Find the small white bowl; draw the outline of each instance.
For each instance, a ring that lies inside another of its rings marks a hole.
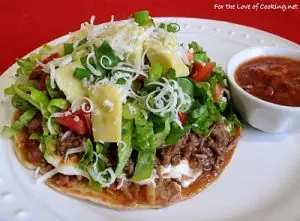
[[[300,128],[300,107],[284,106],[268,102],[253,96],[241,88],[237,83],[235,79],[235,73],[238,67],[243,63],[254,58],[264,56],[279,56],[292,58],[300,60],[300,50],[296,50],[276,47],[252,47],[239,52],[230,59],[227,66],[227,72],[232,99],[234,104],[242,118],[254,127],[260,130],[271,133],[282,133],[294,131]]]

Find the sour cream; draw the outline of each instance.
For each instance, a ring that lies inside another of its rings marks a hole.
[[[197,171],[190,168],[189,163],[187,160],[182,160],[178,165],[174,166],[171,165],[171,164],[166,167],[162,167],[161,170],[162,177],[165,179],[167,179],[171,178],[176,179],[181,183],[182,187],[186,188],[187,187],[190,185],[201,175],[202,171]]]

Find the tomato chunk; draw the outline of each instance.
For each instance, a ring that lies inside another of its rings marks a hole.
[[[42,91],[46,91],[46,78],[48,74],[43,72],[40,78],[39,83],[38,82],[37,88]]]
[[[40,78],[44,72],[41,70],[42,68],[39,64],[31,73],[28,79],[30,80],[34,80]],[[55,53],[42,60],[41,63],[46,64],[53,60],[53,59],[58,58],[60,57],[59,53]]]
[[[59,123],[60,124],[66,127],[80,135],[84,135],[87,134],[92,135],[92,134],[91,113],[86,113],[81,109],[78,110],[72,113],[69,113],[72,111],[68,110],[65,112],[65,116],[61,117],[56,117],[56,118]]]
[[[186,54],[187,57],[190,63],[191,62],[193,61],[194,54],[192,52],[188,51]]]
[[[223,95],[223,88],[221,84],[219,83],[217,83],[215,89],[213,93],[213,97],[215,101],[218,101],[222,99]]]
[[[193,65],[192,71],[191,73],[191,77],[193,81],[198,82],[206,80],[210,75],[213,70],[214,66],[214,64],[212,63],[204,63],[204,64],[199,62],[195,62]]]
[[[180,122],[183,124],[186,124],[187,120],[187,113],[185,112],[179,112],[178,114]]]
[[[53,60],[53,59],[58,58],[60,57],[59,53],[55,53],[49,56],[43,60],[42,61],[43,64],[46,64]]]

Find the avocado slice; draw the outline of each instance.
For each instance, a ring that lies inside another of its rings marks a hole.
[[[55,80],[57,84],[61,91],[63,91],[66,96],[66,99],[72,102],[77,99],[81,98],[87,95],[87,90],[83,87],[82,82],[78,79],[74,77],[74,72],[77,67],[82,68],[83,68],[79,60],[68,64],[60,68],[56,69],[55,74]]]
[[[189,69],[184,63],[180,57],[178,56],[168,48],[165,46],[152,41],[145,41],[143,45],[145,51],[146,50],[147,50],[146,54],[151,64],[152,63],[157,63],[161,65],[163,69],[164,74],[165,73],[167,72],[169,68],[173,68],[176,72],[176,77],[184,77],[189,75]]]
[[[94,90],[89,90],[89,96],[92,101],[94,105],[94,109],[92,113],[92,118],[93,136],[95,141],[104,142],[117,142],[121,141],[122,113],[122,108],[121,93],[120,95],[121,90],[118,85],[108,84],[103,86],[98,87]]]

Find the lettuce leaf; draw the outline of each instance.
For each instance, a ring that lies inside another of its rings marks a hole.
[[[33,108],[32,108],[23,113],[18,120],[14,122],[14,123],[11,127],[5,126],[4,127],[2,131],[3,134],[8,137],[14,136],[15,134],[16,133],[24,128],[34,117],[38,112],[39,111]]]
[[[165,144],[168,145],[176,145],[181,137],[184,135],[185,131],[185,130],[181,128],[176,124],[178,123],[172,122],[171,125],[170,132],[168,136],[166,137]]]
[[[165,140],[169,134],[171,129],[170,124],[170,119],[167,117],[164,118],[156,117],[159,118],[159,122],[163,123],[162,124],[160,127],[160,131],[155,133],[156,147],[158,147],[166,142],[165,141]]]
[[[135,167],[135,171],[133,176],[130,180],[134,182],[135,182],[147,179],[150,177],[151,177],[153,169],[155,157],[155,150],[151,151],[150,151],[143,150],[138,152],[137,162]]]
[[[146,179],[150,177],[151,177],[154,164],[154,162],[156,151],[157,144],[153,128],[153,122],[149,120],[144,122],[142,125],[139,121],[135,120],[136,124],[135,132],[134,133],[135,137],[134,142],[134,146],[138,151],[138,155],[134,174],[132,178],[130,179],[133,181],[138,181]]]
[[[85,147],[85,152],[78,165],[78,168],[85,172],[87,171],[87,169],[88,165],[92,163],[93,161],[93,145],[90,139],[89,138],[86,142]]]
[[[129,120],[123,119],[122,122],[122,141],[125,143],[119,143],[117,149],[118,147],[118,163],[115,171],[115,175],[119,178],[122,173],[124,168],[130,157],[132,152],[132,148],[131,144],[133,128],[133,120]]]

